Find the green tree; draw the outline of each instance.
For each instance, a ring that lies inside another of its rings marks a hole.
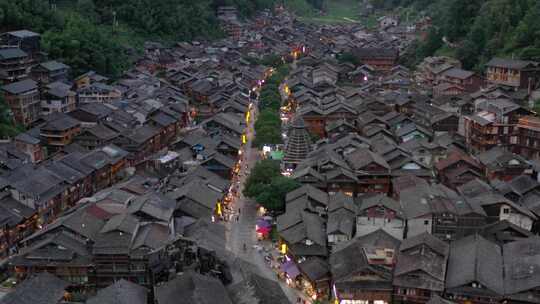
[[[270,184],[263,188],[263,191],[259,193],[256,197],[256,201],[267,209],[269,210],[281,212],[285,211],[285,202],[286,194],[300,187],[300,183],[290,178],[283,176],[276,176],[271,180]]]
[[[537,21],[540,17],[540,2],[532,0],[435,0],[426,8],[427,14],[433,18],[434,26],[429,34],[427,41],[420,43],[416,49],[417,55],[407,57],[419,59],[432,55],[444,46],[441,41],[445,36],[449,41],[458,45],[454,53],[463,63],[464,68],[482,70],[483,64],[495,56],[511,56],[534,60],[538,57],[540,46],[540,26]],[[426,5],[425,0],[402,0],[400,4],[415,7],[421,7]]]
[[[50,30],[44,33],[43,38],[43,43],[44,47],[52,58],[61,58],[67,64],[71,66],[74,74],[79,74],[85,72],[90,68],[106,75],[114,76],[119,76],[128,65],[128,59],[123,48],[115,42],[112,33],[96,26],[86,19],[76,14],[72,14],[67,17],[67,21],[62,31],[54,30]]]
[[[272,160],[267,159],[257,162],[255,165],[246,181],[245,186],[243,193],[245,196],[253,198],[260,194],[261,189],[261,185],[268,185],[273,178],[280,175],[280,170],[279,163]]]
[[[284,0],[286,8],[289,10],[300,16],[309,16],[313,14],[313,6],[312,6],[305,0],[286,0],[285,2]]]
[[[440,30],[434,27],[429,31],[425,42],[420,45],[418,49],[418,56],[423,59],[425,57],[432,56],[438,49],[442,47],[443,43],[443,39],[442,41],[443,36]]]
[[[280,65],[282,63],[281,56],[280,56],[276,54],[271,54],[273,55],[268,55],[259,61],[259,64],[262,65],[272,67],[276,67]]]
[[[533,108],[534,109],[532,110],[538,114],[540,114],[540,99],[536,100],[535,100]]]
[[[256,136],[253,142],[253,146],[259,148],[263,147],[265,145],[274,145],[282,143],[282,138],[281,131],[279,127],[267,126],[263,126],[256,130]]]
[[[257,118],[257,120],[254,125],[255,129],[258,129],[264,127],[269,127],[280,128],[281,126],[281,121],[278,115],[273,111],[269,109],[264,109],[266,110],[261,111]]]
[[[98,20],[98,16],[97,14],[95,5],[93,0],[78,0],[76,9],[79,14],[88,18],[89,20],[96,21]]]
[[[340,54],[335,58],[341,63],[351,63],[355,65],[360,65],[361,63],[356,56],[355,56],[351,53],[347,52],[345,53]]]
[[[279,162],[267,159],[257,162],[246,182],[243,194],[248,197],[253,198],[260,204],[269,210],[279,212],[285,210],[285,200],[286,194],[300,187],[300,184],[296,181],[292,179],[281,175],[279,166]]]
[[[6,103],[4,99],[2,94],[0,94],[0,138],[4,139],[9,138],[15,136],[23,130],[25,129],[20,126],[14,124],[9,106]]]

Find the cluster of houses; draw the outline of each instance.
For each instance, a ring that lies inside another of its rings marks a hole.
[[[129,177],[141,170],[151,170],[164,176],[168,174],[183,175],[199,166],[203,168],[192,173],[215,181],[215,185],[199,185],[195,182],[178,185],[179,191],[174,195],[176,200],[182,200],[191,193],[208,193],[208,197],[195,198],[196,207],[185,207],[193,217],[210,219],[216,205],[216,199],[223,199],[229,190],[232,178],[238,170],[239,151],[243,144],[242,138],[246,126],[243,118],[250,107],[252,94],[269,74],[269,67],[250,63],[245,59],[261,52],[260,57],[278,51],[289,56],[289,44],[262,40],[263,25],[291,19],[287,14],[279,19],[266,12],[260,18],[245,25],[245,32],[252,34],[242,43],[230,38],[210,43],[180,43],[168,49],[157,43],[146,42],[144,55],[138,59],[134,68],[115,81],[91,71],[71,79],[68,67],[58,61],[43,61],[40,49],[40,35],[26,30],[5,33],[1,35],[4,47],[0,49],[0,75],[4,75],[1,90],[15,122],[26,127],[26,131],[0,144],[1,184],[0,256],[5,258],[18,252],[21,241],[37,230],[45,227],[80,201]]]
[[[539,144],[540,120],[531,107],[540,94],[540,63],[504,58],[494,58],[487,63],[484,74],[463,70],[460,61],[446,57],[428,57],[413,71],[398,64],[400,45],[406,45],[407,38],[388,39],[388,29],[395,28],[398,22],[391,18],[380,18],[381,32],[362,35],[349,27],[349,35],[336,36],[332,50],[349,53],[359,64],[353,64],[325,51],[325,36],[319,44],[306,44],[309,51],[297,60],[283,86],[284,103],[290,112],[281,116],[285,122],[283,172],[303,185],[286,195],[286,212],[276,219],[283,260],[281,270],[290,284],[302,289],[314,299],[330,299],[342,304],[429,303],[540,303],[540,207]],[[376,37],[378,45],[373,45],[369,37]]]
[[[234,257],[226,248],[226,230],[219,220],[228,216],[228,203],[238,189],[238,174],[245,142],[246,114],[251,108],[253,98],[273,69],[256,63],[269,55],[295,61],[282,88],[284,99],[284,173],[303,185],[286,195],[286,211],[275,220],[285,276],[315,299],[326,298],[344,304],[427,303],[540,303],[540,186],[540,119],[529,109],[540,84],[540,65],[535,62],[495,58],[487,63],[485,76],[461,69],[461,63],[446,57],[428,57],[413,71],[398,64],[400,54],[432,24],[426,16],[412,28],[402,29],[393,17],[379,19],[380,30],[370,31],[356,24],[326,25],[303,24],[286,12],[262,12],[252,19],[241,23],[233,7],[221,7],[216,14],[229,38],[212,42],[182,42],[170,47],[149,41],[134,68],[115,81],[92,71],[73,78],[65,63],[43,60],[38,34],[24,30],[1,34],[0,65],[1,90],[15,121],[27,130],[0,144],[0,251],[2,274],[25,280],[12,292],[0,299],[0,303],[237,303],[289,303],[279,284],[258,273],[258,267]],[[344,54],[355,60],[343,60]]]
[[[181,43],[167,48],[158,43],[146,42],[144,56],[138,59],[134,68],[115,81],[91,71],[72,79],[68,67],[58,61],[43,61],[39,49],[39,34],[26,31],[9,32],[1,36],[10,47],[0,49],[0,74],[5,75],[2,91],[15,121],[26,127],[26,131],[1,144],[0,255],[2,259],[2,276],[24,281],[12,292],[0,299],[0,303],[178,303],[179,298],[184,303],[290,303],[279,284],[262,275],[256,266],[235,257],[226,247],[225,226],[219,221],[226,220],[230,212],[228,204],[239,188],[238,177],[246,131],[246,114],[252,107],[252,97],[270,74],[272,68],[253,63],[270,54],[293,56],[299,47],[266,27],[291,28],[293,19],[285,12],[279,15],[263,12],[255,19],[240,25],[234,8],[224,7],[219,9],[218,16],[230,36],[222,41]]]

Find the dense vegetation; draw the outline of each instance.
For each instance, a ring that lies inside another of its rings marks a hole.
[[[432,16],[434,25],[425,42],[420,43],[415,46],[414,61],[418,61],[425,57],[436,54],[451,55],[462,61],[465,68],[472,69],[481,69],[483,65],[494,56],[509,56],[529,60],[540,60],[540,1],[533,0],[391,0],[371,0],[375,7],[381,9],[394,9],[398,7],[408,7],[412,12],[421,11],[427,15]],[[448,45],[443,40],[443,36],[451,45]]]
[[[29,29],[43,34],[43,48],[49,53],[51,58],[60,58],[73,68],[73,73],[80,73],[92,69],[109,76],[118,76],[128,63],[128,59],[125,48],[121,46],[117,39],[113,35],[111,26],[103,25],[78,12],[84,10],[87,15],[91,11],[86,9],[91,1],[80,0],[74,10],[53,10],[48,1],[34,0],[22,0],[18,1],[6,0],[0,0],[0,30]]]
[[[283,212],[285,209],[285,198],[287,193],[296,189],[301,186],[298,182],[290,178],[282,176],[280,170],[279,162],[268,159],[257,162],[252,170],[250,175],[246,181],[243,193],[246,197],[254,198],[258,204],[260,204],[269,210],[275,212]]]
[[[282,143],[280,111],[281,103],[281,96],[279,92],[279,87],[287,75],[289,70],[286,64],[282,64],[277,68],[272,76],[267,80],[262,89],[259,98],[259,108],[261,112],[255,123],[256,136],[253,145],[260,148],[265,144],[278,144]],[[279,59],[278,63],[281,63],[281,59]]]
[[[129,64],[129,55],[147,38],[152,40],[171,41],[191,40],[196,38],[209,39],[220,37],[221,33],[218,28],[214,9],[221,4],[236,4],[244,16],[252,14],[257,10],[270,7],[273,1],[259,0],[200,0],[196,1],[186,0],[76,0],[72,1],[60,0],[53,1],[35,0],[0,0],[0,31],[26,28],[43,34],[43,46],[52,58],[60,58],[72,67],[74,75],[92,69],[112,77],[118,76]],[[48,3],[56,3],[56,7]]]
[[[23,130],[24,128],[21,126],[14,125],[12,118],[10,115],[10,110],[8,106],[4,100],[2,95],[0,93],[0,138],[7,138],[15,136]]]
[[[72,67],[74,75],[92,69],[111,77],[117,76],[129,65],[129,55],[139,48],[146,39],[165,42],[186,41],[197,39],[214,39],[223,35],[218,26],[215,14],[217,7],[224,5],[236,5],[242,17],[248,17],[260,10],[273,7],[277,3],[282,3],[296,11],[306,10],[307,0],[165,0],[49,0],[0,0],[0,31],[13,30],[26,28],[43,34],[43,42],[45,49],[52,58],[59,58]],[[322,0],[309,0],[313,6],[322,6]]]
[[[258,63],[274,67],[274,73],[268,78],[263,86],[259,96],[259,108],[261,112],[258,116],[254,126],[256,132],[256,136],[253,145],[259,148],[266,144],[278,144],[282,143],[280,111],[281,103],[280,86],[289,73],[289,66],[278,56],[269,56],[258,62]],[[258,204],[260,204],[272,212],[283,212],[285,209],[285,197],[287,193],[299,187],[299,183],[292,179],[282,176],[280,169],[279,162],[273,160],[267,159],[257,163],[246,181],[245,188],[243,192],[245,196],[255,199]]]

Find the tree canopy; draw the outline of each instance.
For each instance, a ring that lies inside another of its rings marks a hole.
[[[256,137],[253,143],[254,146],[259,148],[266,144],[278,144],[282,143],[281,128],[281,120],[279,116],[275,111],[268,109],[261,111],[254,126],[256,133]]]
[[[280,172],[279,162],[267,159],[257,162],[252,170],[250,175],[246,181],[243,194],[248,197],[253,198],[260,204],[269,210],[274,211],[285,211],[285,198],[287,193],[300,187],[300,184],[294,180],[290,178],[282,176]]]
[[[237,7],[241,17],[248,17],[260,10],[273,7],[279,0],[95,0],[77,0],[73,1],[61,0],[50,1],[36,0],[0,0],[0,20],[1,30],[9,30],[28,29],[43,34],[43,43],[46,51],[53,57],[64,61],[73,67],[73,73],[79,73],[91,69],[111,77],[118,76],[129,64],[128,55],[141,46],[141,42],[149,39],[164,42],[189,41],[196,39],[212,39],[224,36],[217,23],[216,8],[223,5],[233,5]],[[285,5],[293,7],[297,2],[308,3],[304,0],[284,0]],[[316,6],[323,2],[320,0],[309,0]]]
[[[7,138],[15,136],[23,130],[22,126],[17,126],[13,124],[13,120],[12,119],[10,110],[3,97],[0,93],[0,138]]]
[[[433,1],[421,0],[372,0],[376,7],[387,9],[392,9],[400,6],[417,8],[432,17],[434,26],[425,41],[417,45],[415,57],[417,61],[449,48],[443,41],[443,37],[456,46],[450,49],[453,55],[462,62],[464,67],[468,69],[482,69],[485,63],[495,56],[505,56],[531,60],[540,60],[540,25],[538,21],[540,17],[540,1],[532,0],[437,0]]]

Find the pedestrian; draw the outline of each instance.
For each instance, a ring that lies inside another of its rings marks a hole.
[[[241,212],[241,208],[239,208],[238,211],[239,215]]]
[[[239,222],[239,216],[237,216],[236,219],[237,222]]]

